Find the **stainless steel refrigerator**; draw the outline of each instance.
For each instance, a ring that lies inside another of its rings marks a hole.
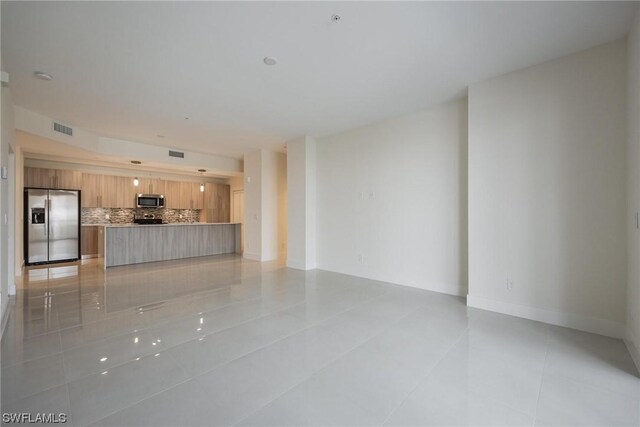
[[[80,198],[79,191],[46,189],[25,189],[24,193],[25,213],[25,260],[28,265],[35,264],[53,262],[70,261],[79,259],[80,247]]]

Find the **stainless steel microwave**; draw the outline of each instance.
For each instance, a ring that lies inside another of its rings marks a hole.
[[[136,206],[139,208],[165,208],[165,202],[164,195],[150,194],[136,194]]]

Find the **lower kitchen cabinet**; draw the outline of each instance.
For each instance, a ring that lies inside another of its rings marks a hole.
[[[99,226],[82,226],[81,231],[81,255],[86,258],[94,257],[98,256],[99,251],[98,248],[98,242]]]

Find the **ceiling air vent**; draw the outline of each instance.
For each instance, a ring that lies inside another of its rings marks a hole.
[[[65,134],[71,137],[73,133],[73,129],[69,127],[56,122],[55,123],[54,121],[53,126],[54,131]]]
[[[169,156],[172,157],[180,158],[184,158],[184,152],[175,151],[171,150],[169,150]]]

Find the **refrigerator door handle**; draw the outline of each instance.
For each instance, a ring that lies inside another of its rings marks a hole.
[[[50,197],[47,201],[48,206],[47,213],[47,227],[48,229],[47,234],[49,237],[53,236],[53,230],[51,227],[51,218],[52,200]]]
[[[49,235],[49,205],[50,201],[47,197],[44,201],[45,218],[44,221],[44,235],[47,236]]]

